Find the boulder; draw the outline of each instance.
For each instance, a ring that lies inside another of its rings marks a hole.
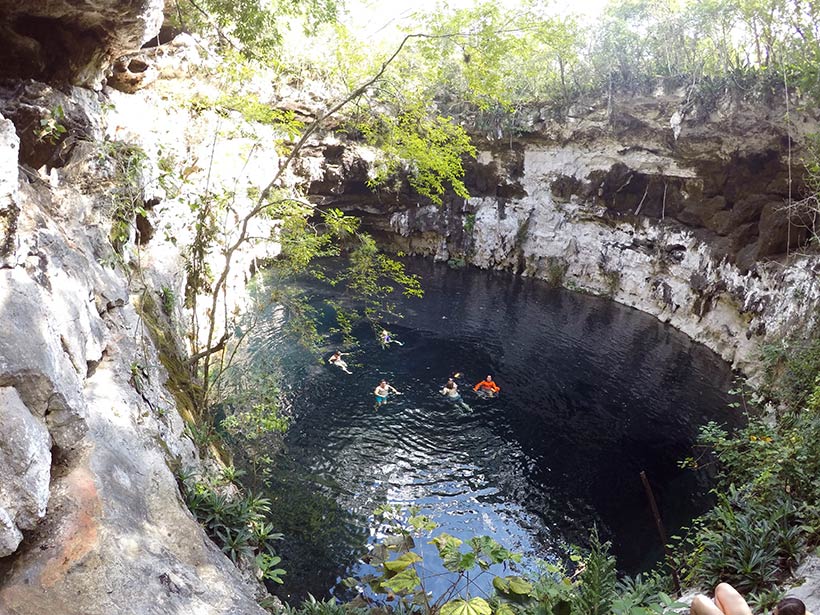
[[[34,417],[22,401],[14,388],[0,387],[0,558],[15,552],[22,538],[21,530],[32,530],[45,514],[48,501],[51,462],[50,437],[44,424]]]

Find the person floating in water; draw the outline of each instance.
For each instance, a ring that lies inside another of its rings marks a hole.
[[[398,395],[401,394],[398,390],[393,387],[385,380],[381,380],[379,384],[374,391],[376,409],[387,402],[389,392],[391,391]]]
[[[394,338],[390,332],[383,328],[380,335],[380,342],[382,346],[386,348],[392,343],[403,346],[403,343]]]
[[[458,386],[454,379],[459,374],[455,374],[453,378],[449,378],[447,382],[441,390],[441,392],[447,399],[449,401],[468,411],[473,411],[463,400],[461,396],[458,392]]]
[[[343,355],[347,355],[350,353],[343,353],[337,350],[328,360],[329,363],[338,367],[347,373],[352,374],[348,367],[347,363],[341,358]]]
[[[500,393],[500,388],[493,380],[491,375],[487,375],[484,380],[476,384],[473,388],[479,395],[487,397],[495,397]]]

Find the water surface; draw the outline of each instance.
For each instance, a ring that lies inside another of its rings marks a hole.
[[[408,266],[424,278],[425,299],[401,299],[404,318],[387,326],[404,345],[382,350],[369,327],[356,329],[362,343],[347,358],[352,376],[288,346],[277,316],[254,342],[255,360],[268,361],[274,354],[287,363],[289,387],[296,420],[288,435],[276,479],[271,482],[281,527],[290,540],[282,547],[288,573],[285,596],[325,595],[342,575],[354,571],[361,546],[374,532],[367,517],[379,503],[417,504],[454,536],[491,535],[508,547],[537,558],[564,558],[568,544],[583,545],[593,523],[612,544],[621,569],[633,572],[647,568],[660,556],[660,544],[638,474],[648,473],[670,534],[706,508],[708,481],[676,466],[689,453],[699,425],[709,420],[727,421],[726,401],[732,374],[720,357],[652,317],[604,299],[582,295],[504,273],[453,269],[413,259]],[[438,391],[452,372],[463,372],[459,386],[472,413],[449,404]],[[372,390],[383,377],[404,393],[375,411]],[[490,373],[503,390],[498,399],[482,400],[469,387]],[[314,288],[316,296],[332,291]]]

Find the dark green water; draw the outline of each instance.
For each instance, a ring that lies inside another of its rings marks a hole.
[[[282,596],[326,595],[346,573],[366,570],[357,560],[363,544],[377,533],[369,514],[382,503],[417,504],[441,524],[441,530],[462,538],[485,533],[532,558],[562,558],[568,543],[583,545],[593,523],[611,540],[621,569],[633,572],[650,567],[660,555],[660,545],[638,475],[647,471],[670,533],[707,508],[707,479],[677,468],[677,461],[689,455],[698,426],[709,420],[728,421],[726,402],[732,375],[727,364],[710,351],[652,317],[600,298],[585,296],[506,274],[469,269],[457,270],[414,259],[408,265],[425,279],[426,298],[401,300],[406,318],[388,327],[405,345],[382,349],[367,326],[356,330],[362,342],[348,359],[353,376],[291,348],[281,332],[282,312],[276,312],[254,343],[254,357],[261,365],[275,357],[287,365],[289,394],[296,418],[271,489],[276,497],[280,529],[289,537],[282,550],[289,573]],[[466,375],[458,384],[472,413],[451,406],[438,392],[449,374],[458,370]],[[498,400],[479,400],[468,388],[490,372],[503,390]],[[372,390],[383,377],[404,393],[374,412]],[[314,295],[330,292],[316,287]]]

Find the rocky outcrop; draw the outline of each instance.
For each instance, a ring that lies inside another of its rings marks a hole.
[[[309,154],[302,167],[315,170],[308,187],[314,201],[361,215],[369,229],[398,250],[490,268],[506,269],[584,291],[602,294],[657,316],[710,347],[737,366],[750,368],[762,343],[809,324],[820,299],[820,263],[814,257],[799,255],[811,233],[804,220],[787,215],[783,206],[800,195],[797,142],[818,125],[816,119],[806,116],[794,120],[791,134],[773,119],[779,114],[773,110],[762,112],[757,105],[727,99],[708,113],[690,109],[688,117],[681,115],[684,99],[660,96],[618,100],[613,111],[592,108],[562,124],[532,119],[528,132],[513,140],[480,139],[480,155],[468,170],[468,186],[473,197],[465,201],[451,196],[440,208],[399,189],[369,192],[365,186],[369,165],[357,146],[340,147],[333,140]]]
[[[10,387],[0,388],[0,476],[13,477],[14,481],[4,481],[0,494],[0,557],[4,557],[14,552],[22,540],[21,530],[33,530],[45,514],[48,499],[51,458],[49,433],[43,424],[34,417],[23,403],[15,389]]]
[[[163,18],[164,0],[53,0],[46,2],[22,2],[15,0],[0,0],[0,37],[5,42],[0,48],[0,77],[31,78],[50,83],[68,83],[93,87],[101,86],[104,74],[115,58],[139,47],[158,32]]]
[[[168,377],[137,309],[151,289],[146,286],[148,278],[133,277],[109,242],[111,199],[107,173],[98,148],[105,142],[94,121],[88,124],[91,133],[68,154],[64,164],[46,173],[18,166],[18,138],[10,121],[0,118],[0,219],[4,250],[0,270],[0,318],[5,324],[0,344],[0,613],[11,615],[54,613],[66,614],[205,613],[263,614],[253,598],[254,589],[241,579],[235,567],[206,536],[183,502],[172,469],[198,468],[197,452],[186,435],[173,396],[165,385]],[[62,94],[30,81],[23,89],[37,92],[42,107],[50,109]],[[90,118],[97,114],[96,98],[72,91],[70,98]]]

